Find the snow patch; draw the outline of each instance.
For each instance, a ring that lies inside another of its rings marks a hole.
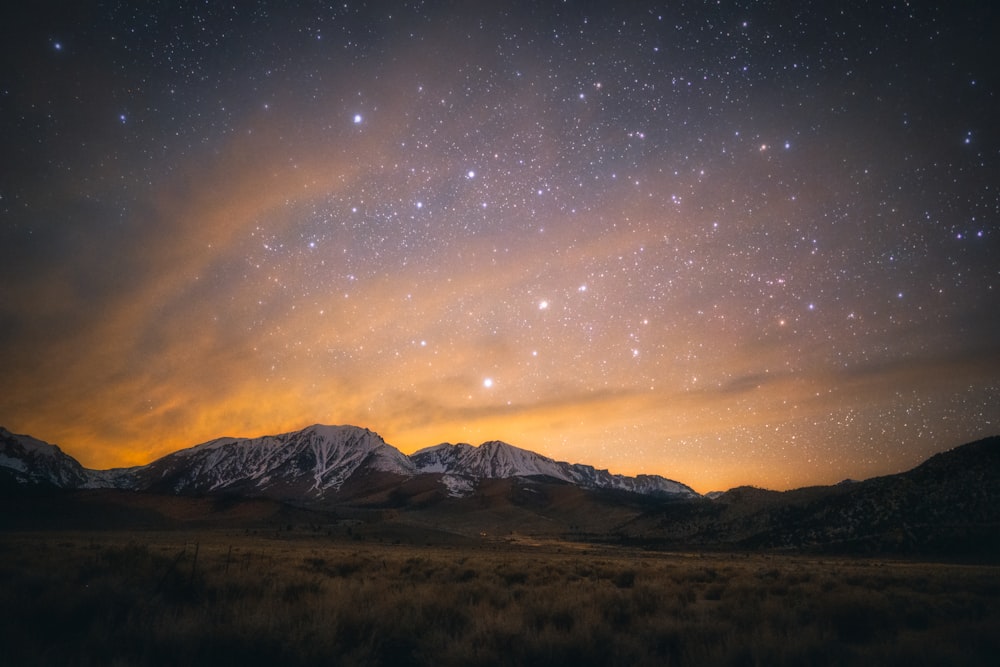
[[[21,459],[13,458],[4,454],[0,454],[0,467],[4,467],[24,473],[28,473],[28,465]]]
[[[467,477],[454,475],[443,475],[441,479],[442,484],[448,489],[448,495],[451,497],[461,498],[472,494],[476,486],[475,481]]]

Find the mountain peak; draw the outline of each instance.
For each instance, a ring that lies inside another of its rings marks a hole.
[[[501,441],[487,441],[476,447],[463,443],[452,445],[447,443],[413,453],[411,459],[421,472],[439,472],[463,475],[476,478],[502,478],[523,476],[544,475],[561,479],[565,479],[563,472],[552,460],[533,452],[515,447]]]
[[[543,476],[590,488],[610,488],[651,495],[697,497],[697,493],[685,485],[656,475],[641,475],[633,477],[612,474],[605,470],[597,470],[591,466],[557,461],[546,456],[499,441],[487,441],[476,447],[463,443],[455,445],[445,443],[417,451],[410,458],[421,473],[442,473],[448,476],[458,476],[474,479],[495,479],[502,478]]]
[[[59,487],[75,487],[85,484],[88,478],[87,472],[77,460],[63,452],[58,446],[47,443],[27,435],[15,434],[0,426],[0,469],[20,485],[50,484]]]
[[[360,435],[364,434],[373,435],[382,439],[379,435],[367,428],[354,425],[332,425],[316,423],[298,431],[290,432],[295,433],[309,432],[328,437],[339,437],[346,434],[355,434]]]

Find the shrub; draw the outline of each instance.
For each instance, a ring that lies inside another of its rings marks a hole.
[[[597,665],[991,664],[1000,647],[1000,610],[996,604],[1000,573],[988,567],[891,564],[876,568],[863,561],[824,562],[802,559],[602,553],[598,556],[552,550],[466,550],[293,540],[203,534],[195,545],[168,534],[140,543],[106,535],[54,543],[44,536],[5,539],[0,547],[0,632],[5,664],[78,665],[282,664],[287,665],[361,664],[464,665],[564,664]]]

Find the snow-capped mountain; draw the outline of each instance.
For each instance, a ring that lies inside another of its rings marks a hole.
[[[560,465],[553,460],[535,453],[509,445],[499,441],[489,441],[477,447],[464,443],[456,444],[444,443],[417,451],[409,457],[421,472],[430,472],[452,474],[460,474],[478,478],[504,478],[521,476],[544,475],[568,481]]]
[[[399,451],[385,443],[380,436],[368,430],[352,426],[333,426],[315,425],[300,431],[255,438],[221,438],[170,454],[132,473],[132,488],[174,493],[202,493],[229,491],[288,498],[302,497],[317,498],[337,489],[350,477],[361,469],[380,471],[409,477],[417,472],[412,462]]]
[[[685,485],[657,475],[642,475],[631,477],[611,473],[588,465],[559,462],[545,456],[498,441],[489,441],[476,448],[466,443],[454,444],[445,443],[417,451],[409,457],[421,473],[442,473],[453,494],[462,486],[455,483],[457,477],[469,480],[535,476],[542,475],[585,487],[616,489],[647,495],[698,497],[697,493]]]
[[[49,485],[62,488],[74,488],[85,486],[90,479],[90,472],[72,457],[64,453],[58,446],[46,443],[29,436],[14,434],[0,426],[0,470],[19,485]]]
[[[440,473],[439,481],[448,495],[461,497],[473,493],[479,480],[542,476],[589,488],[618,489],[646,495],[696,498],[698,494],[683,484],[656,475],[622,476],[586,465],[561,462],[496,440],[479,446],[442,444],[419,451],[409,457],[384,442],[379,435],[360,427],[314,425],[300,431],[254,438],[221,438],[172,453],[145,466],[98,471],[86,469],[56,446],[0,429],[0,470],[22,485],[46,484],[62,488],[112,488],[173,494],[231,493],[294,500],[314,500],[335,495],[349,478],[365,472],[389,473],[404,478]]]

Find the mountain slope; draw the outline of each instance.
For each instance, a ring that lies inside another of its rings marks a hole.
[[[712,500],[667,505],[655,509],[621,526],[620,533],[625,539],[665,545],[834,551],[858,553],[876,552],[938,554],[977,554],[992,557],[1000,556],[1000,437],[991,437],[936,455],[910,471],[848,484],[797,489],[780,493],[747,487],[733,489]]]

